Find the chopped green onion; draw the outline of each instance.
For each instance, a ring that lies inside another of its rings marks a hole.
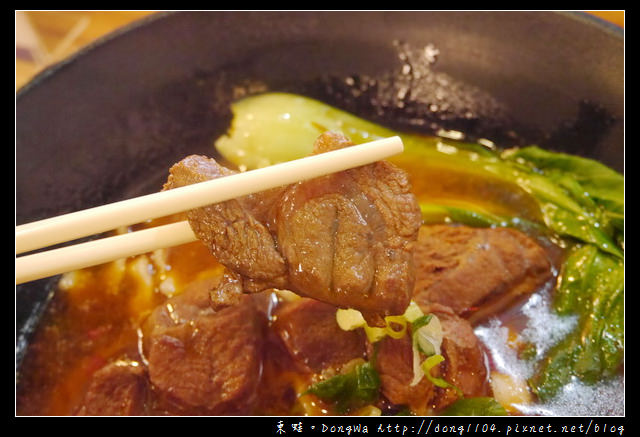
[[[339,374],[328,379],[317,383],[311,386],[305,393],[310,393],[315,395],[320,398],[333,403],[340,414],[344,413],[354,408],[368,404],[374,401],[379,394],[380,382],[379,376],[371,362],[366,362],[357,366],[349,372],[345,374]]]
[[[416,320],[412,325],[413,335],[413,345],[421,352],[427,356],[430,356],[436,354],[440,354],[440,350],[443,338],[443,334],[442,327],[438,318],[434,314],[430,314]]]
[[[343,330],[348,331],[356,329],[365,325],[366,323],[362,314],[358,311],[354,309],[338,309],[336,313],[336,320],[339,326]]]
[[[409,305],[405,311],[403,315],[405,319],[409,322],[413,324],[420,317],[424,316],[423,312],[417,303],[412,300]]]
[[[427,314],[415,319],[412,323],[412,333],[413,367],[414,377],[410,385],[413,386],[419,383],[424,375],[421,365],[421,353],[428,357],[436,354],[440,354],[440,349],[443,337],[442,327],[438,318],[433,314]]]
[[[421,381],[424,376],[423,371],[421,367],[421,357],[420,352],[414,344],[412,348],[413,356],[412,364],[413,368],[413,378],[409,385],[412,387],[416,385]]]
[[[463,397],[463,394],[461,390],[452,384],[442,378],[431,376],[431,370],[446,359],[441,355],[437,354],[429,357],[421,364],[422,371],[429,380],[431,382],[435,385],[442,388],[451,388],[455,390],[459,397]]]
[[[360,312],[354,309],[338,309],[336,313],[336,320],[340,328],[347,331],[363,328],[370,342],[374,343],[387,336],[397,339],[404,337],[407,330],[407,322],[412,323],[424,315],[420,308],[413,300],[402,315],[384,317],[387,325],[384,327],[370,327]],[[399,325],[399,330],[394,327]]]
[[[418,318],[417,318],[413,321],[412,322],[412,330],[415,331],[419,329],[424,326],[428,325],[431,320],[434,316],[432,313],[425,315],[424,314]]]
[[[393,338],[398,339],[402,338],[406,334],[407,328],[407,320],[402,316],[388,316],[384,318],[387,323],[385,330],[386,334]],[[400,330],[395,330],[392,325],[398,325],[402,326]]]
[[[364,330],[367,336],[368,340],[372,343],[376,343],[387,335],[386,328],[378,327],[371,327],[365,324],[364,326]]]

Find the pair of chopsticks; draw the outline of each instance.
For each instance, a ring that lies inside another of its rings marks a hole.
[[[197,239],[187,221],[178,222],[27,255],[17,255],[131,225],[247,195],[372,163],[402,152],[404,143],[396,136],[307,157],[233,175],[84,210],[22,225],[16,227],[16,284],[27,282],[109,262],[114,260],[191,242]]]

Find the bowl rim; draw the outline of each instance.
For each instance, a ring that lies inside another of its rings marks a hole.
[[[21,97],[47,80],[52,75],[62,70],[68,65],[77,61],[102,46],[124,35],[172,15],[183,13],[188,11],[158,11],[120,27],[96,39],[79,49],[75,53],[46,67],[37,73],[16,91],[16,105]],[[554,14],[578,21],[598,29],[624,42],[624,28],[612,22],[607,21],[600,17],[583,11],[569,11],[550,10],[546,11],[515,11],[519,12],[536,12]],[[242,13],[251,11],[216,11],[226,13]],[[312,12],[310,11],[264,11],[268,12]],[[447,12],[434,10],[421,12]],[[489,11],[470,11],[480,13]],[[467,11],[449,11],[453,12],[469,12]],[[326,11],[339,13],[342,11]],[[368,11],[357,11],[364,13]]]

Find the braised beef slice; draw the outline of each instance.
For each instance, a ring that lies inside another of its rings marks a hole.
[[[336,307],[310,298],[302,298],[296,301],[287,303],[275,313],[275,320],[272,326],[274,331],[279,335],[287,350],[300,370],[317,373],[329,368],[336,368],[356,358],[364,358],[366,354],[366,341],[363,330],[345,331],[340,328],[336,321]]]
[[[490,390],[487,363],[485,351],[475,334],[471,325],[468,321],[458,316],[450,309],[438,304],[433,304],[429,306],[422,306],[423,311],[434,314],[439,318],[443,331],[443,342],[441,346],[442,354],[445,359],[439,366],[442,366],[441,377],[461,390],[465,397],[490,396]],[[435,411],[441,411],[459,398],[454,389],[449,388],[445,389],[438,389],[438,394],[433,403]]]
[[[475,228],[463,226],[439,225],[421,226],[418,239],[414,247],[414,260],[416,267],[416,279],[413,299],[420,304],[440,303],[451,308],[458,314],[463,315],[474,323],[505,308],[518,298],[537,290],[553,277],[552,267],[544,250],[534,240],[517,230],[506,228]]]
[[[79,408],[75,414],[81,416],[128,416],[144,414],[145,403],[148,385],[145,367],[138,362],[121,360],[108,364],[95,372]]]
[[[259,283],[252,291],[273,287],[283,287],[286,283],[286,264],[276,247],[276,243],[265,223],[265,201],[278,197],[279,190],[242,197],[192,210],[187,213],[189,223],[197,237],[208,247],[219,262],[238,274]],[[213,159],[193,154],[171,167],[168,179],[163,189],[171,189],[234,174],[235,172],[220,165]]]
[[[229,296],[273,288],[285,288],[333,305],[359,309],[371,325],[383,325],[383,316],[402,313],[410,301],[414,283],[413,259],[409,244],[416,240],[421,220],[421,214],[406,173],[389,163],[383,161],[191,211],[187,215],[195,234],[209,247],[216,258],[230,270],[213,297],[229,300]],[[231,174],[230,170],[222,168],[215,160],[201,156],[190,156],[173,166],[164,190]],[[314,143],[314,154],[353,145],[343,134],[326,132]]]
[[[148,349],[150,341],[156,333],[166,328],[191,322],[202,316],[215,315],[215,310],[210,304],[209,293],[210,289],[217,287],[220,281],[220,277],[212,277],[191,282],[182,292],[169,299],[163,304],[156,307],[146,319],[142,326],[145,353],[148,353]]]
[[[144,326],[145,346],[151,383],[161,399],[169,405],[193,414],[240,414],[249,412],[255,399],[256,388],[260,381],[261,373],[265,317],[258,309],[250,296],[245,296],[238,304],[216,311],[210,305],[207,284],[199,284],[170,299],[151,314]]]
[[[398,339],[386,337],[379,342],[375,358],[375,365],[380,377],[382,394],[392,403],[409,407],[413,413],[420,415],[433,415],[441,411],[458,399],[455,389],[435,387],[425,376],[418,384],[411,386],[414,376],[411,338],[410,334]],[[425,314],[432,313],[438,317],[442,326],[444,337],[440,352],[446,359],[431,371],[432,376],[442,378],[459,388],[466,398],[490,395],[484,351],[470,324],[458,316],[452,310],[440,305],[436,304],[429,306],[421,306]],[[427,358],[421,355],[421,361]]]
[[[372,356],[375,367],[379,375],[381,384],[381,392],[387,400],[396,405],[409,407],[414,414],[425,415],[432,414],[430,403],[435,396],[436,387],[424,378],[417,384],[413,386],[410,385],[414,378],[412,342],[410,335],[397,339],[386,336],[376,344],[377,351]],[[432,376],[440,376],[439,368],[432,370]]]

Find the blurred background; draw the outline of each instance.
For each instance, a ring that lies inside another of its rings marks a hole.
[[[45,67],[67,57],[91,42],[121,27],[155,12],[156,11],[16,11],[16,90],[23,86],[35,75]],[[620,26],[624,28],[624,11],[584,11]]]
[[[29,81],[34,75],[47,66],[63,59],[95,40],[113,31],[134,21],[154,13],[156,11],[16,11],[16,90]]]

